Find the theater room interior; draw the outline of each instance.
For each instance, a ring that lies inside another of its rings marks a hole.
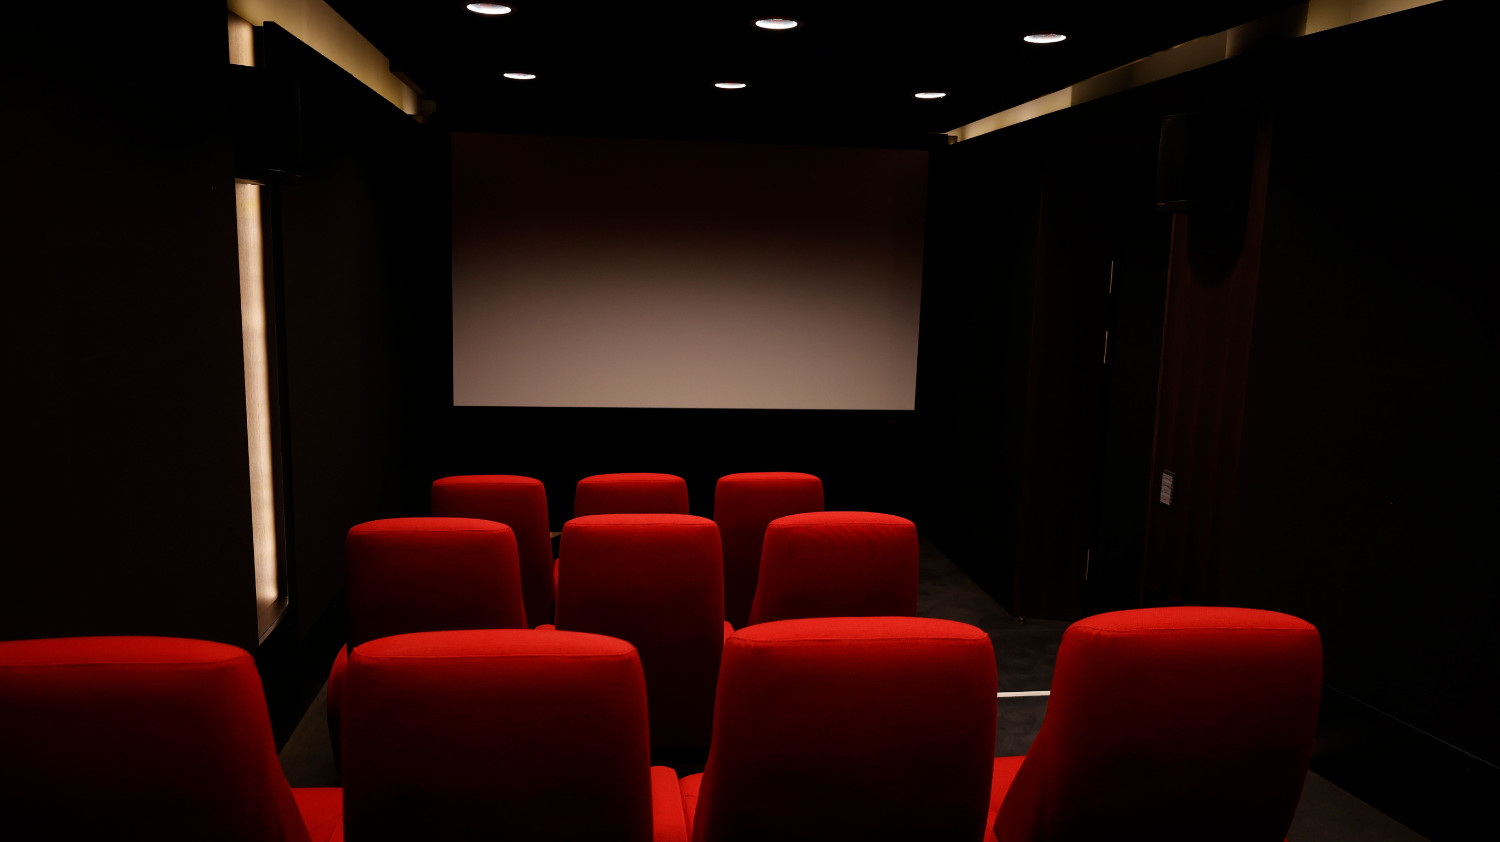
[[[97,7],[28,3],[8,18],[4,253],[7,501],[0,676],[0,839],[762,839],[1500,841],[1500,610],[1496,142],[1483,125],[1494,86],[1493,38],[1470,0],[663,1],[234,0]],[[690,636],[712,649],[690,668],[667,663]],[[525,500],[524,517],[486,513],[501,493]],[[509,613],[484,605],[494,570]]]

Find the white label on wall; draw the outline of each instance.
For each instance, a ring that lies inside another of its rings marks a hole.
[[[1161,480],[1160,497],[1159,495],[1160,502],[1168,506],[1172,506],[1172,499],[1175,475],[1172,471],[1163,470]]]

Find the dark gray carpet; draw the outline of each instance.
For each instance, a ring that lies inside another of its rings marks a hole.
[[[280,761],[292,787],[333,787],[341,785],[341,776],[335,765],[327,724],[327,684],[323,687],[280,752]]]

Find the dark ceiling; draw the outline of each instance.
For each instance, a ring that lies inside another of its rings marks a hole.
[[[650,3],[508,0],[512,14],[485,17],[465,10],[466,0],[329,0],[332,6],[390,58],[391,69],[408,77],[437,103],[440,123],[456,130],[905,146],[929,144],[932,136],[1174,45],[1295,5],[1297,0],[1018,0],[996,3],[949,0],[914,2],[678,0]],[[802,25],[784,32],[759,29],[752,22],[763,17],[794,18]],[[1069,40],[1052,45],[1028,45],[1021,36],[1040,31],[1065,33]],[[536,74],[534,81],[514,81],[500,76],[511,70]],[[718,81],[744,81],[743,90],[716,90]],[[916,91],[946,91],[943,99],[917,100]]]

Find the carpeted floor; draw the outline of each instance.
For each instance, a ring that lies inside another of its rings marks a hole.
[[[994,644],[1000,691],[1007,693],[1049,690],[1053,665],[1066,622],[1033,620],[1022,622],[1002,609],[932,543],[922,540],[919,613],[924,616],[956,620],[978,626],[989,634]],[[1287,842],[1425,842],[1424,838],[1318,776],[1310,773]],[[279,755],[290,783],[295,787],[338,786],[341,778],[333,762],[326,722],[326,686],[313,702]],[[1048,702],[1044,695],[999,698],[995,752],[997,756],[1023,755],[1039,730]]]

